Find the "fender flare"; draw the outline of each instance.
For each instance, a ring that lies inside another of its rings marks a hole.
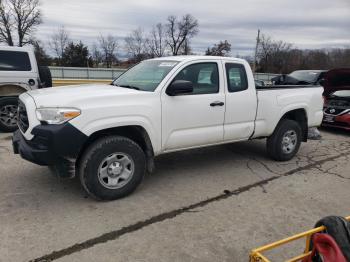
[[[104,130],[120,128],[131,126],[138,126],[144,129],[148,136],[150,141],[149,141],[152,146],[155,156],[160,152],[161,148],[160,134],[157,134],[156,130],[147,118],[140,116],[125,116],[123,117],[107,118],[103,119],[99,119],[86,123],[73,119],[70,123],[77,128],[82,132],[89,137],[93,134]]]

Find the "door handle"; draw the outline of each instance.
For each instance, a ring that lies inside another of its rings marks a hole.
[[[212,107],[217,106],[224,106],[224,102],[218,101],[217,101],[210,103],[211,108]]]

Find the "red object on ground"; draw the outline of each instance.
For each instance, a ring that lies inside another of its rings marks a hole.
[[[303,260],[303,262],[310,262],[317,261],[312,259],[318,254],[322,257],[324,262],[347,262],[342,252],[339,247],[335,241],[330,235],[323,233],[317,233],[312,236],[313,244],[312,254]]]

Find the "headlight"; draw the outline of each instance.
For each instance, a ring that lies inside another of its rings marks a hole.
[[[40,108],[36,110],[37,119],[42,122],[49,124],[61,124],[70,120],[80,115],[81,113],[82,112],[78,109],[74,108]]]

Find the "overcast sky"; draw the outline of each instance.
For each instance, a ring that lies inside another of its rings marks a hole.
[[[58,27],[64,25],[73,40],[81,40],[91,46],[100,34],[112,34],[122,39],[132,30],[140,26],[146,31],[149,31],[153,24],[166,21],[167,15],[181,15],[189,13],[198,19],[200,32],[192,41],[193,50],[197,53],[203,53],[207,47],[221,40],[228,40],[232,45],[232,55],[249,55],[253,53],[257,29],[260,28],[264,34],[269,35],[276,39],[293,43],[296,47],[305,49],[337,47],[350,47],[350,0],[215,0],[125,0],[121,1],[105,0],[41,0],[41,7],[44,17],[44,22],[37,31],[37,37],[45,42]],[[119,40],[120,44],[123,44],[123,40]]]

